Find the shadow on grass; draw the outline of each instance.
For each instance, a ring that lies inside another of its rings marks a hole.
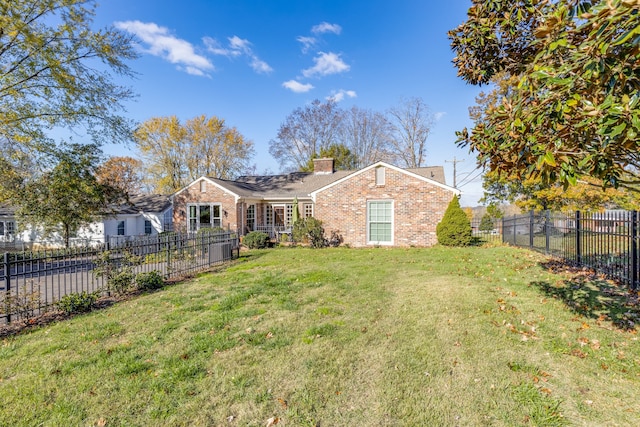
[[[572,311],[582,316],[602,321],[606,320],[611,322],[618,328],[628,331],[635,330],[640,324],[640,305],[637,292],[631,291],[613,282],[595,274],[591,271],[576,269],[556,261],[552,261],[539,264],[544,268],[556,272],[560,270],[569,273],[573,276],[569,279],[559,281],[554,284],[542,281],[531,282],[532,286],[539,288],[545,295],[560,300]]]

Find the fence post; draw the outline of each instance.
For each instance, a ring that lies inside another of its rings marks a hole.
[[[546,209],[545,214],[545,226],[544,224],[545,232],[545,253],[549,255],[550,249],[550,211]]]
[[[581,215],[580,211],[575,211],[575,219],[576,241],[576,262],[580,265],[583,263],[581,258],[582,254],[581,245]]]
[[[7,310],[6,311],[7,315],[6,320],[7,318],[7,323],[11,323],[11,313],[12,309],[9,306],[11,300],[10,296],[11,288],[11,274],[10,256],[9,252],[5,252],[4,255],[4,267],[3,265],[4,270],[5,284],[5,302]]]
[[[529,213],[529,247],[530,249],[534,248],[534,211],[532,208]]]
[[[634,291],[637,289],[638,273],[638,235],[638,211],[634,210],[632,212],[631,239],[631,253],[632,257],[631,266],[631,287]]]

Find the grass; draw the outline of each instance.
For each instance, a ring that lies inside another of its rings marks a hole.
[[[640,349],[634,324],[639,310],[610,283],[543,268],[547,260],[537,253],[505,247],[477,248],[458,249],[316,249],[288,248],[250,252],[228,268],[86,315],[3,340],[0,346],[0,426],[265,426],[270,419],[286,426],[485,426],[640,425]]]

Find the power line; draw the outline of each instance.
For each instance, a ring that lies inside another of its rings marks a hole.
[[[457,180],[456,169],[457,163],[464,162],[464,158],[463,160],[457,160],[455,156],[454,155],[454,159],[451,161],[445,160],[445,163],[453,163],[453,187],[456,188],[457,188]]]

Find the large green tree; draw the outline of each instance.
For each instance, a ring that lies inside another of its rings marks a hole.
[[[469,83],[478,85],[490,83],[502,73],[510,83],[499,95],[499,101],[489,106],[470,132],[466,129],[458,133],[460,144],[478,153],[478,161],[489,170],[505,176],[540,177],[543,183],[559,182],[565,185],[575,184],[582,175],[599,179],[606,186],[626,186],[632,188],[640,181],[640,141],[637,136],[640,131],[640,3],[636,0],[583,1],[577,0],[517,0],[495,1],[473,0],[467,21],[449,33],[456,56],[454,62],[461,77]]]
[[[18,222],[38,227],[43,231],[45,236],[58,233],[63,237],[66,246],[69,246],[70,237],[81,228],[90,224],[98,217],[112,214],[117,205],[127,200],[127,194],[119,188],[108,183],[100,182],[96,176],[96,170],[100,163],[102,153],[96,144],[71,144],[63,146],[51,155],[53,164],[51,169],[38,176],[25,178],[14,190],[14,201],[18,204],[17,211]]]
[[[40,147],[52,143],[49,131],[55,127],[81,130],[92,136],[95,142],[115,142],[130,139],[131,122],[122,115],[123,102],[133,97],[131,90],[116,83],[116,76],[132,76],[126,61],[137,57],[130,37],[113,28],[96,30],[91,27],[96,1],[90,0],[0,0],[0,137],[18,144]]]

